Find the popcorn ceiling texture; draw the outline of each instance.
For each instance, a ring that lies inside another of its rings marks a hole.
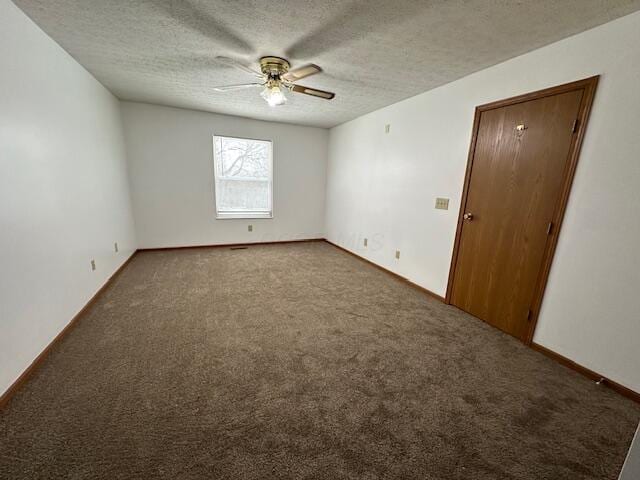
[[[568,369],[475,318],[441,302],[325,242],[250,247],[245,250],[208,248],[138,253],[0,413],[0,479],[225,479],[616,480],[640,415],[640,406]]]
[[[423,92],[489,66],[640,9],[640,0],[538,0],[534,1],[486,0],[394,0],[342,1],[176,0],[172,1],[90,0],[14,0],[36,23],[121,99],[161,104],[268,120],[324,127],[334,126],[400,100]],[[214,61],[215,56],[232,56],[256,67],[258,58],[265,55],[283,56],[291,60],[293,67],[312,62],[321,66],[326,72],[303,80],[301,84],[336,92],[336,99],[329,102],[301,95],[289,95],[290,101],[285,107],[271,108],[260,98],[258,89],[221,93],[213,91],[211,86],[250,82],[252,76]]]

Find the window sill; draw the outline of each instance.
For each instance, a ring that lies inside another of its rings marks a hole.
[[[270,213],[245,212],[247,213],[237,212],[232,213],[216,213],[216,220],[237,219],[272,219],[274,214]]]

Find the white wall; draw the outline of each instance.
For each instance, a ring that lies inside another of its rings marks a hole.
[[[640,477],[640,425],[639,425],[628,453],[620,474],[620,480],[638,480]]]
[[[138,103],[123,102],[122,106],[133,203],[139,248],[272,241],[323,237],[328,130],[324,129],[253,120],[237,117]],[[212,138],[213,134],[273,140],[274,188],[274,217],[270,219],[231,219],[217,220],[215,216]],[[253,232],[248,232],[248,224],[253,224]]]
[[[118,100],[113,96],[8,0],[0,0],[0,395],[10,386],[135,249],[135,238],[128,191],[124,148]],[[90,259],[96,259],[97,271],[91,271]],[[114,250],[116,240],[121,248],[117,255]]]
[[[640,425],[637,430],[623,467],[619,480],[636,480],[640,478]]]
[[[640,13],[636,13],[482,71],[436,89],[369,114],[330,130],[326,225],[328,238],[440,295],[445,295],[475,106],[500,99],[598,74],[602,74],[552,269],[534,341],[635,390],[640,391],[640,198]],[[449,211],[434,210],[437,195],[451,198]],[[367,249],[361,244],[364,236],[372,239]],[[401,260],[394,260],[395,249],[401,250]],[[384,124],[391,124],[390,134],[384,134]]]

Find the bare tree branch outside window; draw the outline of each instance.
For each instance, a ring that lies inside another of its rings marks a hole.
[[[236,213],[245,214],[254,213],[271,215],[272,175],[272,147],[271,142],[267,141],[215,136],[214,141],[214,152],[216,199],[216,205],[218,216]]]

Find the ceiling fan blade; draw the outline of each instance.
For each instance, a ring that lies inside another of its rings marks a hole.
[[[312,75],[320,72],[323,70],[318,66],[313,64],[309,64],[302,67],[297,68],[290,71],[281,76],[282,79],[289,82],[294,82],[301,79]]]
[[[238,90],[255,87],[260,87],[264,85],[260,83],[249,83],[247,84],[239,84],[233,85],[219,86],[213,87],[213,90],[220,92],[222,92]]]
[[[316,89],[311,88],[298,85],[289,85],[290,89],[295,92],[309,95],[329,100],[333,99],[336,95],[334,93]]]
[[[241,70],[254,76],[258,78],[264,78],[263,74],[253,69],[234,59],[227,57],[222,56],[218,56],[214,59],[220,63]]]

